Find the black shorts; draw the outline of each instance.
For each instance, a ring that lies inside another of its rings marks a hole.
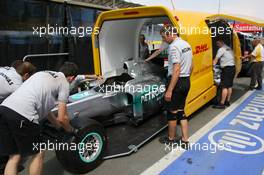
[[[222,70],[221,75],[221,87],[224,88],[231,88],[233,86],[233,82],[235,75],[236,71],[235,66],[227,66],[221,69]]]
[[[28,156],[39,153],[38,149],[34,149],[34,145],[38,143],[41,143],[40,130],[40,126],[30,121],[16,112],[6,107],[2,106],[0,106],[0,156],[4,156],[16,154],[19,154],[24,157],[24,156]]]
[[[190,88],[190,78],[188,77],[180,77],[178,80],[176,85],[173,91],[171,100],[170,102],[166,102],[165,100],[165,106],[167,111],[184,110],[185,105],[187,96]],[[170,78],[169,78],[167,87],[168,87],[170,82]]]

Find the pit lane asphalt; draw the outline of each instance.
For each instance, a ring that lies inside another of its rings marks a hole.
[[[168,153],[168,150],[165,151],[165,145],[160,144],[158,140],[159,136],[158,136],[152,140],[139,149],[138,152],[134,153],[129,156],[119,158],[111,159],[105,161],[98,167],[94,170],[88,173],[90,175],[124,175],[135,175],[139,174],[145,170],[156,162]],[[219,114],[222,110],[212,108],[212,104],[207,104],[192,115],[189,121],[190,136]],[[71,173],[65,171],[59,163],[56,158],[54,152],[46,152],[44,163],[43,175],[71,175]],[[232,98],[231,103],[235,101],[247,92],[247,88],[249,84],[250,78],[239,78],[235,79]],[[27,175],[29,171],[25,170],[20,175]],[[164,135],[167,132],[163,131],[160,135]],[[177,128],[180,134],[180,127]]]

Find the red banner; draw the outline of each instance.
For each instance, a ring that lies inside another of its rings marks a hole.
[[[262,27],[254,26],[254,25],[239,23],[241,24],[234,24],[233,27],[236,32],[262,32]]]

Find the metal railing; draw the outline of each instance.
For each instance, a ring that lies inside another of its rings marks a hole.
[[[50,53],[46,54],[30,54],[23,57],[23,61],[26,61],[26,59],[36,57],[41,57],[56,56],[67,56],[70,54],[68,53]]]

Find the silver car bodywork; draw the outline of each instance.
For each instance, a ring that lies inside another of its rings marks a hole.
[[[91,118],[112,116],[113,114],[122,112],[131,118],[139,121],[143,120],[143,116],[148,116],[155,113],[161,109],[163,102],[163,96],[165,88],[164,68],[151,63],[128,61],[124,63],[123,68],[110,72],[105,75],[105,81],[97,81],[94,87],[72,95],[69,97],[68,112],[71,120],[75,118]]]

